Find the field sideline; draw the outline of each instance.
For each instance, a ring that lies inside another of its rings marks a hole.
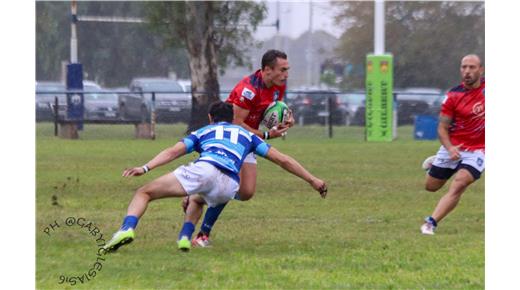
[[[71,288],[92,289],[238,289],[307,289],[330,288],[353,289],[484,289],[484,198],[485,176],[466,191],[457,209],[442,222],[435,236],[422,236],[419,231],[423,217],[430,214],[445,189],[437,193],[429,193],[422,189],[424,173],[419,167],[424,158],[435,153],[439,146],[438,141],[413,141],[411,126],[399,128],[397,141],[389,143],[368,143],[363,141],[363,127],[334,128],[334,139],[326,138],[324,127],[294,127],[285,140],[270,140],[274,146],[296,158],[314,174],[328,182],[329,196],[323,200],[305,182],[266,161],[259,159],[257,191],[253,199],[247,202],[231,201],[213,230],[213,248],[194,249],[188,254],[177,251],[175,242],[183,217],[179,199],[166,199],[152,202],[137,229],[135,242],[114,254],[98,259],[96,241],[101,233],[106,241],[120,225],[134,191],[143,184],[194,158],[194,153],[141,177],[125,179],[120,176],[124,168],[144,164],[161,150],[173,144],[183,136],[184,125],[158,125],[156,141],[133,139],[133,126],[86,125],[80,140],[62,140],[52,136],[52,124],[45,123],[36,125],[36,288],[41,289]],[[93,267],[96,272],[81,279],[70,279],[89,272]],[[67,227],[65,220],[71,216],[76,224]],[[51,229],[48,224],[60,225]]]

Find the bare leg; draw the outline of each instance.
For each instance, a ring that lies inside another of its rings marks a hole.
[[[256,190],[256,185],[257,165],[253,163],[244,163],[241,169],[240,174],[240,186],[239,191],[240,201],[244,201],[248,200],[252,198]]]
[[[455,175],[454,179],[450,185],[448,191],[439,201],[432,215],[433,218],[438,222],[439,222],[446,216],[455,208],[459,201],[463,193],[468,186],[475,181],[473,177],[470,172],[465,169],[460,169]]]
[[[183,197],[187,195],[184,189],[173,173],[169,173],[160,177],[138,189],[129,205],[127,212],[127,215],[137,216],[139,218],[143,215],[149,202],[158,199],[168,197]]]
[[[185,218],[184,222],[190,222],[196,225],[200,219],[201,216],[203,211],[203,207],[205,203],[204,199],[200,196],[197,194],[189,197],[190,200],[186,211]]]
[[[444,185],[447,181],[447,179],[441,179],[435,178],[431,176],[428,174],[426,174],[425,185],[425,190],[432,192],[435,192],[444,186]]]

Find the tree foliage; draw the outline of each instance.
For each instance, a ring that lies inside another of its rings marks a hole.
[[[394,54],[394,87],[425,86],[430,87],[449,88],[459,81],[458,70],[460,60],[465,54],[476,53],[484,60],[484,2],[416,2],[400,1],[400,2],[385,2],[386,44],[386,51]],[[345,31],[341,37],[337,53],[345,62],[351,64],[356,68],[364,68],[366,55],[373,52],[374,24],[374,2],[334,2],[341,9],[336,18],[336,23],[345,27]],[[344,79],[343,85],[348,88],[359,88],[364,87],[365,78],[363,69],[357,74],[351,74]]]
[[[202,1],[193,4],[200,6],[209,2],[212,4],[213,10],[212,15],[206,17],[213,17],[210,24],[213,31],[213,42],[218,53],[217,63],[221,74],[229,65],[244,66],[251,66],[246,57],[248,51],[253,47],[257,47],[260,44],[253,39],[253,33],[256,29],[262,20],[266,17],[267,9],[264,3],[259,3],[251,1]],[[192,26],[196,23],[197,19],[189,19],[185,17],[187,13],[186,6],[187,2],[181,1],[176,2],[147,2],[147,16],[150,21],[150,27],[161,36],[167,46],[174,48],[181,47],[186,48],[186,41],[188,36],[196,27]]]
[[[182,1],[178,2],[149,2],[146,6],[150,26],[165,41],[166,45],[173,48],[184,47],[189,55],[189,63],[193,95],[191,119],[187,131],[195,129],[207,123],[207,108],[210,103],[219,99],[218,71],[222,72],[230,64],[245,65],[245,54],[254,43],[252,34],[261,21],[265,18],[266,10],[265,4],[261,3],[241,1],[223,1],[219,2],[209,1]]]

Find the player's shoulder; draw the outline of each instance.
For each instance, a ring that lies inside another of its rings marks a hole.
[[[252,90],[256,91],[262,88],[262,81],[261,74],[257,71],[249,75],[245,76],[239,81],[235,87],[236,88],[241,88],[246,87]]]
[[[452,87],[449,91],[448,89],[448,94],[453,94],[464,93],[466,90],[463,85],[464,84],[459,84],[459,85]]]
[[[467,91],[462,83],[458,85],[453,87],[449,89],[446,93],[445,98],[443,102],[444,104],[448,99],[452,99],[453,100],[461,97],[464,96]]]
[[[256,74],[252,74],[243,78],[235,87],[233,90],[236,97],[243,98],[241,97],[251,100],[257,95],[259,95],[260,89],[258,76]]]
[[[259,69],[252,74],[247,77],[246,78],[249,85],[252,89],[256,90],[260,90],[263,86],[263,82],[261,72]]]
[[[199,138],[203,136],[204,136],[210,132],[214,131],[217,124],[208,124],[190,133],[193,135]]]

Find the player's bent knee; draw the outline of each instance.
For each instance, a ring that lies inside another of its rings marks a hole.
[[[446,182],[431,181],[427,181],[425,184],[425,190],[431,192],[435,192],[442,188],[445,183]]]
[[[252,198],[253,197],[255,192],[253,187],[253,189],[249,189],[245,190],[241,189],[239,191],[240,200],[242,201],[246,201]]]
[[[138,188],[135,194],[147,199],[149,201],[156,199],[153,194],[153,192],[152,188],[148,185],[141,186],[143,187]]]
[[[143,186],[139,188],[138,188],[135,193],[135,195],[139,195],[148,197],[149,199],[150,195],[146,189],[146,188],[147,187]]]
[[[436,178],[433,177],[428,175],[426,178],[425,183],[425,190],[431,192],[435,192],[439,190],[439,189],[443,187],[447,180]]]
[[[438,191],[441,187],[442,186],[435,186],[428,184],[425,185],[425,190],[429,192],[434,192]]]

